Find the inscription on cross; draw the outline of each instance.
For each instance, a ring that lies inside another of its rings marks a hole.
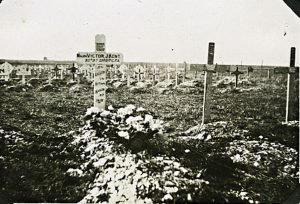
[[[106,92],[106,71],[108,66],[113,66],[116,68],[115,64],[116,65],[120,65],[123,61],[123,55],[120,53],[109,53],[101,51],[102,50],[98,51],[97,46],[98,41],[96,39],[96,52],[83,52],[77,53],[77,59],[78,63],[84,64],[88,64],[94,66],[94,106],[99,108],[100,109],[105,110],[106,95],[105,90]],[[104,51],[105,49],[105,36],[103,41],[102,42],[104,45]]]
[[[244,73],[242,71],[241,73],[238,69],[238,68],[237,66],[235,71],[230,74],[235,75],[236,79],[235,77],[235,87],[239,86],[238,85],[238,76]]]

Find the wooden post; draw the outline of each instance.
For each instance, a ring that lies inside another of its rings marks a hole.
[[[274,70],[274,74],[288,74],[287,77],[287,88],[286,109],[285,122],[287,122],[293,120],[297,120],[299,119],[295,118],[296,115],[294,109],[294,102],[295,92],[294,88],[295,86],[295,74],[296,70],[295,65],[295,58],[296,48],[294,47],[291,48],[290,57],[290,67],[275,67]]]
[[[60,72],[60,79],[63,80],[63,69],[61,69]]]
[[[268,69],[268,79],[272,78],[271,77],[270,73],[270,69]]]
[[[203,103],[202,120],[202,125],[207,123],[211,120],[210,111],[211,102],[211,98],[210,93],[211,95],[212,74],[214,72],[206,68],[205,72],[204,89]],[[208,51],[208,65],[213,65],[214,57],[214,49],[215,43],[210,42],[209,44]]]
[[[183,82],[185,82],[186,76],[187,64],[184,60],[184,69],[183,78]]]
[[[176,62],[175,71],[175,86],[178,86],[178,65]]]
[[[49,73],[48,76],[48,84],[51,84],[52,82],[51,73]]]
[[[294,47],[291,48],[290,57],[290,67],[287,80],[287,92],[286,111],[286,116],[285,118],[286,122],[293,120],[295,120],[294,105],[293,103],[294,99],[294,95],[295,77],[295,58],[296,48]]]
[[[153,86],[155,86],[156,79],[157,71],[156,65],[154,65],[153,70]]]
[[[23,85],[27,82],[26,81],[25,75],[22,75],[22,83]]]

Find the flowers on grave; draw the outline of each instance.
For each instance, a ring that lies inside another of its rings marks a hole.
[[[148,140],[155,137],[157,135],[163,133],[164,129],[163,121],[155,117],[154,113],[147,111],[143,108],[137,108],[133,105],[130,104],[126,106],[119,108],[114,108],[110,105],[107,110],[101,111],[97,108],[93,107],[88,109],[85,115],[86,122],[97,130],[97,134],[102,137],[107,137],[122,142],[126,145],[127,144],[134,148],[139,148]]]

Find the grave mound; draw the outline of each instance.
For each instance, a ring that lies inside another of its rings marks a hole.
[[[52,92],[53,91],[54,92],[59,90],[58,87],[57,87],[52,84],[45,84],[47,85],[42,85],[41,87],[37,89],[37,91],[46,92]]]
[[[34,88],[29,84],[16,84],[18,85],[7,86],[6,89],[8,91],[23,92],[29,91],[27,90]]]
[[[169,88],[175,85],[175,80],[166,80],[164,81],[158,82],[155,86],[159,88]]]
[[[87,195],[78,203],[97,203],[101,202],[116,203],[120,202],[131,203],[152,203],[178,201],[185,202],[192,200],[191,189],[196,186],[200,189],[209,183],[201,178],[201,173],[195,172],[181,164],[178,159],[166,155],[154,156],[148,155],[145,151],[145,145],[149,140],[153,139],[157,140],[162,137],[164,130],[163,121],[159,120],[151,113],[142,108],[137,108],[132,105],[128,105],[118,109],[108,108],[108,111],[99,112],[99,109],[93,108],[88,109],[85,117],[87,125],[76,132],[70,132],[69,135],[73,135],[74,139],[73,143],[74,147],[80,147],[81,155],[84,162],[80,167],[68,169],[67,174],[76,177],[94,176],[89,185]],[[191,180],[186,178],[186,176],[196,177]]]
[[[193,80],[189,81],[186,81],[178,85],[178,86],[182,88],[195,87],[203,87],[203,83],[201,81],[197,80]]]

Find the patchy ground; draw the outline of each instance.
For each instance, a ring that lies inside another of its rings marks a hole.
[[[93,153],[81,156],[88,141],[80,145],[74,143],[74,138],[85,134],[81,128],[87,123],[83,118],[87,108],[92,106],[92,88],[88,85],[58,85],[40,90],[41,86],[34,87],[8,88],[1,85],[0,92],[1,113],[0,124],[1,146],[0,150],[1,174],[0,180],[2,193],[15,202],[77,202],[84,198],[87,202],[93,199],[87,195],[98,193],[94,201],[114,199],[124,199],[121,197],[110,197],[109,192],[95,186],[98,176],[112,168],[115,175],[119,171],[126,172],[131,165],[138,165],[145,180],[136,180],[141,183],[149,182],[154,184],[158,178],[160,187],[148,193],[150,186],[139,187],[135,194],[136,198],[149,202],[193,201],[198,202],[282,202],[297,186],[298,155],[299,147],[298,134],[299,130],[298,123],[283,124],[285,112],[286,83],[284,78],[279,78],[269,81],[258,79],[241,81],[241,89],[234,89],[231,81],[219,83],[213,88],[212,105],[212,123],[204,127],[197,126],[201,120],[203,87],[199,86],[180,86],[175,89],[141,88],[132,91],[123,86],[116,88],[111,86],[107,92],[107,103],[116,108],[124,107],[128,104],[145,108],[149,114],[163,121],[163,136],[154,140],[149,133],[145,143],[131,143],[137,145],[126,145],[126,129],[119,135],[115,128],[108,137],[98,133],[93,137],[98,137],[100,142]],[[91,166],[89,172],[82,164],[90,163],[90,157],[98,151],[103,153],[103,158],[110,155],[115,155],[116,161],[110,161],[112,166],[105,167]],[[102,142],[111,144],[113,150],[101,151]],[[120,160],[123,156],[129,161],[129,166]],[[169,161],[174,165],[164,171],[168,164],[164,161]],[[152,168],[156,169],[153,175],[146,172]],[[98,130],[91,126],[89,132]],[[120,141],[114,140],[120,136],[124,138]],[[114,167],[116,163],[120,164],[120,169]],[[171,172],[171,177],[162,177]],[[295,111],[299,113],[298,106],[295,105]],[[126,175],[121,181],[127,182]],[[179,182],[170,184],[174,179]],[[75,173],[83,173],[82,177]],[[300,101],[297,97],[295,104]],[[133,174],[138,173],[131,169]]]

